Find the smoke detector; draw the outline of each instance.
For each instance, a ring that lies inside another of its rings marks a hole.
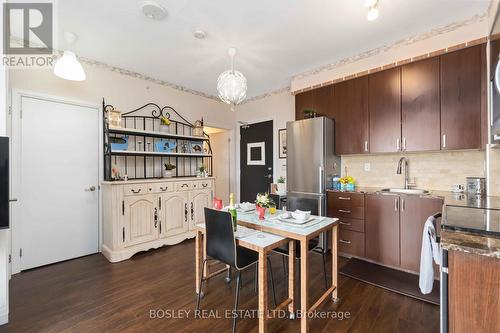
[[[157,3],[153,1],[143,1],[141,5],[142,12],[147,18],[158,21],[164,20],[167,15],[167,10]]]

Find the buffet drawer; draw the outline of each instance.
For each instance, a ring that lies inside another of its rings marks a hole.
[[[203,189],[207,188],[208,189],[213,187],[213,182],[210,180],[206,180],[204,181],[199,181],[198,183],[198,187],[199,189]]]
[[[170,182],[171,183],[158,183],[154,184],[153,189],[154,193],[158,193],[173,192],[174,190],[174,183]]]
[[[185,181],[183,182],[176,182],[175,185],[175,190],[177,191],[181,191],[194,189],[196,188],[195,183],[196,182],[190,181]]]
[[[338,248],[338,252],[359,257],[365,257],[365,234],[361,232],[351,231],[352,230],[339,229]]]
[[[363,233],[365,230],[365,221],[361,219],[341,218],[339,222],[340,229],[354,231]]]
[[[123,187],[125,196],[129,196],[143,194],[147,194],[152,192],[153,190],[152,184],[146,184],[134,184],[126,185]]]

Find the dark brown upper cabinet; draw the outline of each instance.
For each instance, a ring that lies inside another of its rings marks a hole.
[[[440,69],[441,77],[440,81],[441,85],[441,149],[476,149],[481,147],[481,88],[483,46],[479,45],[450,53],[441,56],[441,62]]]
[[[369,96],[370,152],[374,153],[389,152],[396,152],[401,150],[401,68],[395,68],[369,75]]]
[[[358,78],[342,82],[335,85],[334,99],[335,119],[335,130],[336,150],[337,154],[356,154],[369,152],[369,124],[368,101],[368,76]]]
[[[304,115],[303,110],[311,110],[315,111],[319,115],[328,117],[334,119],[334,111],[333,96],[334,90],[333,85],[328,85],[323,87],[315,89],[300,93],[295,96],[295,106],[296,120],[303,119]]]
[[[440,117],[440,97],[439,78],[440,64],[439,57],[436,57],[402,66],[402,140],[402,151],[420,151],[439,150],[441,142]]]

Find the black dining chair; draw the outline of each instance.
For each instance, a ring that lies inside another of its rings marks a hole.
[[[289,197],[287,200],[287,210],[291,212],[296,210],[309,211],[311,212],[311,215],[319,215],[318,206],[318,202],[316,199],[304,198],[293,197]],[[308,244],[308,249],[310,252],[318,249],[321,253],[323,262],[324,275],[325,289],[328,289],[327,273],[326,266],[326,260],[325,251],[319,243],[319,237],[310,240]],[[275,249],[272,251],[283,256],[283,266],[286,275],[287,272],[287,265],[286,258],[289,254],[288,244],[283,246]],[[301,259],[300,245],[300,241],[295,241],[296,259]]]
[[[197,298],[196,310],[199,310],[203,285],[206,279],[203,275],[208,260],[216,260],[231,267],[237,271],[237,281],[235,298],[234,311],[236,312],[238,306],[239,294],[241,287],[241,272],[247,268],[258,263],[258,253],[252,250],[236,245],[236,239],[234,234],[231,216],[229,212],[215,210],[209,208],[205,208],[205,222],[206,230],[205,234],[206,240],[206,252],[207,258],[203,261],[199,292]],[[274,286],[274,281],[270,259],[267,257],[271,278],[271,283],[274,299],[274,303],[276,307],[276,298]],[[233,316],[232,332],[236,332],[236,316]]]

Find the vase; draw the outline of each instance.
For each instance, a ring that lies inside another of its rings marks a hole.
[[[286,194],[286,184],[284,183],[277,183],[277,194],[281,195]]]
[[[163,173],[163,177],[166,178],[170,178],[174,175],[173,174],[172,170],[164,170]]]
[[[353,183],[350,183],[346,184],[346,190],[349,191],[354,191],[355,189],[355,184]]]
[[[266,208],[264,207],[257,206],[257,211],[259,219],[260,220],[264,220],[265,218],[265,216]]]

